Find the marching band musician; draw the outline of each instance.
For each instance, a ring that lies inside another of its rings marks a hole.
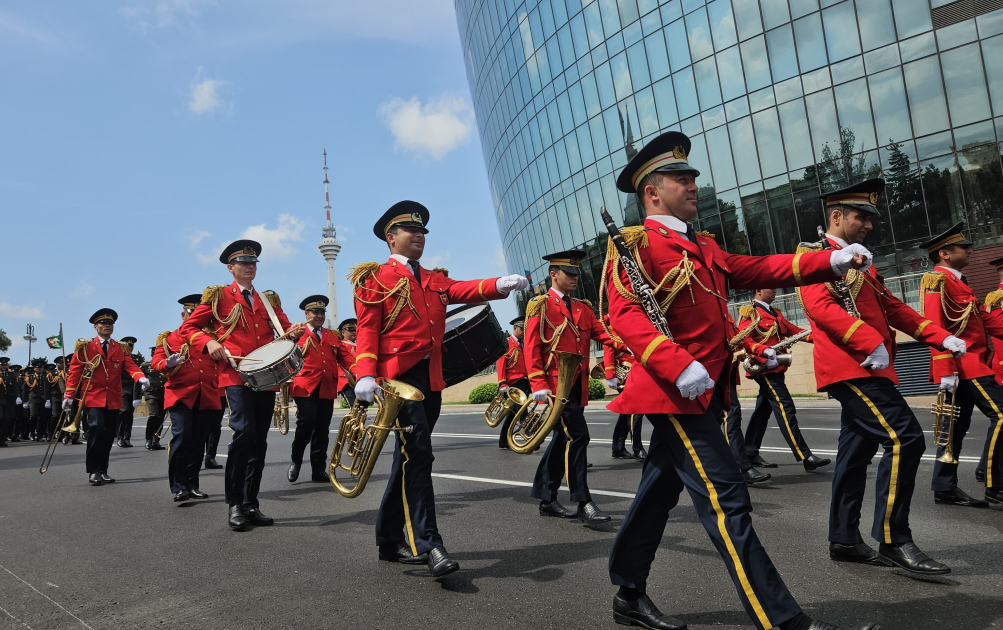
[[[23,407],[29,410],[29,440],[36,442],[42,442],[47,424],[47,408],[49,404],[50,392],[50,386],[46,378],[45,367],[48,361],[44,358],[39,357],[31,360],[32,369],[26,376],[22,391]]]
[[[357,319],[352,318],[341,321],[338,328],[344,350],[352,355],[351,363],[354,367],[355,360],[357,331]],[[349,407],[353,406],[356,399],[355,395],[354,388],[349,385],[348,377],[344,371],[339,371],[338,376],[338,392],[347,402]]]
[[[987,295],[984,303],[987,313],[992,312],[992,309],[999,307],[1003,308],[1003,258],[997,258],[989,263],[996,271],[999,281],[999,287]],[[991,366],[995,375],[995,379],[998,384],[1003,385],[1003,339],[998,339],[992,337],[993,354],[991,358]],[[981,483],[985,482],[985,473],[988,456],[989,442],[984,445],[982,456],[975,470],[975,477],[977,482]]]
[[[295,482],[298,478],[305,448],[310,445],[311,481],[316,482],[329,482],[327,464],[330,424],[340,381],[340,367],[350,373],[355,357],[341,340],[338,334],[323,327],[329,298],[322,295],[314,295],[304,299],[299,306],[306,314],[306,330],[298,342],[303,354],[303,367],[291,381],[290,392],[296,403],[296,426],[291,449],[292,461],[287,472],[288,482]]]
[[[874,565],[895,565],[915,574],[947,574],[951,568],[930,558],[914,544],[908,520],[916,475],[925,444],[920,424],[897,388],[898,378],[894,368],[895,328],[935,348],[949,350],[959,357],[965,353],[965,343],[914,311],[888,291],[881,276],[873,268],[849,274],[845,282],[850,297],[849,303],[827,284],[799,289],[803,307],[812,323],[817,387],[840,401],[843,410],[833,482],[829,525],[830,559]],[[872,218],[878,215],[877,200],[884,188],[884,180],[877,178],[822,194],[828,219],[826,240],[836,252],[859,246],[872,228]],[[883,449],[875,480],[876,501],[871,536],[880,543],[877,553],[863,541],[858,527],[869,465],[879,446]],[[822,244],[801,244],[799,253],[821,250]],[[859,316],[851,315],[846,308],[858,311]]]
[[[632,458],[642,462],[647,454],[643,446],[641,431],[642,414],[619,414],[614,427],[612,439],[612,458],[617,459],[623,459]],[[632,365],[634,361],[634,357],[627,346],[621,342],[611,339],[604,344],[603,366],[608,388],[615,390],[620,386],[616,372],[616,367],[621,364]],[[629,431],[632,438],[632,456],[626,453],[626,439]]]
[[[233,531],[242,531],[248,524],[266,526],[273,524],[273,519],[262,512],[257,497],[266,456],[268,431],[271,423],[275,399],[274,391],[254,391],[243,383],[235,367],[238,360],[230,356],[244,356],[274,340],[277,333],[272,322],[272,312],[290,339],[297,340],[304,332],[304,323],[291,324],[282,310],[278,295],[267,291],[265,297],[253,287],[261,245],[255,241],[242,239],[228,245],[219,257],[234,278],[229,286],[212,285],[204,291],[199,305],[183,323],[178,332],[180,338],[198,353],[207,352],[219,366],[219,387],[224,391],[229,408],[229,425],[233,432],[225,469],[225,501],[229,507],[228,524]],[[203,331],[207,326],[212,334]]]
[[[989,502],[1003,505],[1003,441],[999,438],[1003,423],[1003,388],[996,381],[990,364],[992,353],[989,340],[1003,339],[1003,315],[998,301],[987,301],[986,307],[980,304],[962,271],[968,265],[973,243],[964,237],[962,230],[963,224],[959,223],[923,244],[935,266],[933,271],[924,275],[921,281],[920,302],[923,306],[923,314],[935,324],[957,335],[967,346],[967,353],[957,360],[950,352],[931,350],[931,380],[940,382],[940,389],[953,394],[953,404],[961,412],[954,423],[951,437],[952,453],[956,459],[960,454],[964,438],[970,426],[973,409],[977,407],[990,420],[985,449],[987,459],[985,501],[973,498],[958,487],[958,465],[939,460],[945,452],[945,445],[938,445],[932,480],[935,502],[970,507],[988,507]]]
[[[609,568],[612,583],[620,587],[612,603],[617,623],[662,629],[684,629],[687,624],[661,613],[645,593],[647,577],[669,515],[684,487],[688,489],[698,516],[724,560],[746,612],[760,630],[778,627],[782,630],[833,630],[836,626],[808,618],[791,595],[753,530],[749,491],[721,430],[732,352],[728,344],[727,286],[740,289],[767,286],[787,286],[830,280],[868,263],[869,252],[860,245],[840,252],[755,257],[727,254],[708,233],[697,233],[685,222],[696,217],[698,172],[687,161],[691,141],[681,132],[667,132],[655,138],[633,157],[617,179],[618,190],[636,195],[647,216],[643,226],[623,229],[624,241],[650,287],[658,287],[655,297],[673,338],[661,334],[652,323],[659,315],[645,312],[614,247],[610,247],[603,279],[608,286],[611,326],[638,358],[624,391],[607,407],[616,413],[646,413],[653,427],[639,489],[611,548]]]
[[[764,473],[755,468],[747,456],[744,435],[742,431],[742,413],[738,387],[740,380],[739,371],[742,366],[742,359],[746,356],[754,356],[763,360],[768,365],[776,360],[764,358],[763,353],[771,349],[761,346],[754,348],[748,338],[739,339],[737,327],[729,311],[727,318],[727,328],[732,350],[739,344],[743,347],[733,355],[733,362],[728,374],[730,394],[730,405],[725,415],[724,426],[725,438],[742,473],[744,481],[750,486],[767,481],[773,476],[769,473]]]
[[[0,447],[8,447],[8,433],[11,429],[15,406],[15,400],[18,395],[18,386],[16,376],[9,371],[10,358],[3,355],[0,359]],[[14,441],[12,436],[11,441]]]
[[[373,227],[375,236],[389,245],[390,259],[382,264],[371,262],[356,266],[351,273],[358,326],[356,353],[356,396],[370,404],[379,389],[376,376],[399,380],[421,390],[425,400],[406,402],[398,415],[397,427],[412,426],[410,434],[395,431],[396,447],[388,484],[377,516],[376,537],[380,560],[416,564],[426,562],[433,578],[458,570],[459,564],[448,556],[437,528],[431,472],[433,458],[430,438],[441,409],[442,371],[442,345],[447,305],[505,298],[513,289],[520,290],[529,285],[525,277],[516,275],[472,281],[453,281],[443,269],[426,270],[418,262],[424,250],[430,211],[415,201],[401,201],[389,208]]]
[[[62,404],[63,410],[69,412],[73,407],[77,389],[87,392],[83,402],[89,427],[86,452],[86,467],[90,484],[97,486],[116,481],[108,475],[109,458],[122,403],[122,372],[126,373],[144,388],[149,387],[149,381],[119,343],[111,338],[118,315],[111,308],[102,308],[93,314],[89,320],[94,326],[97,336],[90,340],[82,339],[77,342],[71,359],[65,395]],[[85,367],[93,374],[86,383],[81,381]]]
[[[542,256],[548,262],[551,287],[547,294],[538,296],[529,301],[526,310],[527,325],[526,348],[528,376],[535,401],[543,403],[557,390],[558,370],[557,352],[568,352],[588,357],[592,339],[605,343],[609,338],[588,301],[570,297],[577,288],[584,251],[570,250]],[[587,449],[590,437],[584,413],[589,394],[588,360],[578,367],[572,379],[573,385],[562,413],[560,429],[555,429],[536,471],[531,496],[539,501],[539,515],[563,518],[577,518],[588,525],[608,522],[611,518],[599,509],[592,499],[587,482]],[[566,477],[572,501],[577,502],[577,511],[566,508],[558,500],[558,489]]]
[[[752,304],[744,306],[740,309],[738,322],[739,336],[744,336],[751,348],[764,347],[766,353],[773,356],[768,359],[753,358],[764,365],[766,370],[755,376],[746,373],[746,377],[755,381],[759,387],[757,401],[744,436],[747,457],[752,465],[764,468],[777,468],[776,464],[766,462],[759,453],[771,413],[775,417],[784,438],[798,462],[803,462],[804,469],[809,472],[829,464],[831,460],[818,457],[811,452],[800,431],[793,399],[787,387],[784,374],[788,366],[777,363],[776,353],[771,347],[790,337],[804,332],[801,328],[789,322],[780,310],[771,305],[776,297],[776,289],[756,289]],[[810,343],[810,335],[803,340]]]
[[[220,397],[218,366],[205,349],[197,350],[184,339],[180,330],[162,332],[157,338],[155,350],[150,362],[151,368],[166,377],[163,402],[171,421],[171,438],[168,448],[168,479],[174,502],[181,503],[194,499],[205,499],[210,496],[199,488],[199,474],[202,461],[203,449],[209,429],[214,423],[218,425],[222,416]],[[201,302],[200,294],[191,294],[177,301],[183,305],[182,322],[187,320],[188,306]]]
[[[117,446],[131,448],[131,436],[134,420],[134,410],[140,405],[141,393],[136,391],[132,380],[128,374],[123,374],[122,385],[122,404],[119,416],[117,432]],[[139,365],[133,352],[137,339],[132,336],[125,336],[120,339],[123,351],[127,354]]]
[[[500,391],[505,392],[512,386],[528,395],[531,393],[526,366],[525,351],[523,346],[525,335],[525,316],[520,316],[510,321],[513,331],[508,340],[508,348],[503,356],[499,358],[496,367]],[[510,425],[515,416],[515,412],[508,412],[501,423],[501,430],[499,438],[499,448],[508,449],[507,433]]]

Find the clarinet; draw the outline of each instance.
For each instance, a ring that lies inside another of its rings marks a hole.
[[[670,341],[674,341],[668,326],[652,289],[643,278],[641,270],[625,245],[620,231],[603,205],[600,210],[601,217],[613,242],[631,284],[640,301],[646,315],[658,332],[667,337]]]
[[[860,316],[851,294],[843,278],[833,280],[832,284],[840,298],[842,299],[844,308],[851,316],[859,318]],[[825,231],[822,226],[817,226],[817,231],[820,237],[823,250],[831,250],[831,246],[826,235]]]

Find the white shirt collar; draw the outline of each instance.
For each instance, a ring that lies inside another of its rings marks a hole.
[[[837,237],[827,233],[826,236],[830,239],[836,242],[841,248],[845,248],[849,245],[846,241],[839,237]]]
[[[99,343],[102,342],[109,342],[111,341],[111,337],[109,336],[106,338],[102,337],[101,335],[97,335],[97,336],[100,341]]]
[[[553,292],[560,298],[558,299],[564,300],[562,299],[566,296],[560,291],[553,286],[549,289]]]
[[[313,327],[311,324],[307,324],[308,329],[309,328],[311,332],[317,336],[320,336],[321,332],[320,334],[321,329]]]
[[[410,266],[410,260],[402,255],[398,254],[391,254],[390,258],[398,262],[409,272],[413,273]]]
[[[949,267],[940,265],[936,265],[935,268],[947,271],[953,274],[956,278],[960,280],[963,276],[962,272]]]
[[[765,301],[759,300],[758,299],[754,301],[757,302],[762,305],[768,310],[772,310],[772,309],[771,305],[764,302]]]
[[[353,346],[357,345],[355,341],[350,341],[344,338],[343,343],[348,344]]]
[[[666,227],[684,235],[688,233],[689,225],[677,217],[670,215],[649,215],[647,218],[653,219],[666,226]]]

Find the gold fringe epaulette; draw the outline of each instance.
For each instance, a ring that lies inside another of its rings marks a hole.
[[[932,272],[926,273],[922,276],[920,285],[922,289],[929,291],[941,291],[946,280],[944,272]]]
[[[159,347],[163,346],[166,341],[167,337],[174,331],[165,331],[159,334],[156,339],[155,347]]]
[[[123,351],[126,355],[129,355],[129,349],[130,351],[129,343],[120,341],[119,340],[119,344]]]
[[[711,239],[715,239],[716,235],[706,230],[700,230],[702,231],[698,231],[695,233],[702,235]]]
[[[380,267],[380,263],[374,262],[368,262],[366,263],[362,263],[351,268],[350,267],[348,278],[354,287],[359,287],[365,282],[367,277],[374,274]]]
[[[621,233],[625,246],[629,249],[636,246],[641,247],[646,247],[649,245],[647,233],[648,228],[641,226],[622,227]]]
[[[215,304],[219,297],[225,287],[222,285],[209,285],[204,291],[202,295],[201,303],[206,304]]]
[[[536,316],[548,299],[548,295],[542,295],[533,298],[527,303],[526,310],[526,319]]]
[[[795,253],[797,254],[801,253],[821,251],[823,249],[820,242],[814,243],[805,242],[801,242],[798,246]]]
[[[573,298],[575,301],[580,302],[586,305],[591,309],[592,305],[591,301],[587,299],[583,299]]]
[[[989,293],[985,299],[985,307],[987,312],[995,308],[999,307],[1003,308],[1003,290],[998,289]]]
[[[273,308],[281,309],[281,300],[276,292],[269,290],[265,290],[264,294],[271,304]]]
[[[343,337],[340,331],[331,329],[331,331],[337,339],[341,340],[344,338]]]
[[[740,319],[746,318],[747,319],[752,319],[756,311],[755,307],[750,304],[747,304],[740,307],[738,315]]]
[[[74,353],[78,352],[83,348],[87,346],[92,340],[88,338],[79,338],[75,343],[74,349]]]
[[[437,272],[441,273],[448,278],[449,274],[449,270],[444,268],[438,267],[432,269],[433,274]]]

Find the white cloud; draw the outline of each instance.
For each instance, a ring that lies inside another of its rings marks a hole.
[[[468,141],[471,135],[474,119],[473,111],[469,103],[463,98],[444,95],[423,105],[416,96],[406,101],[400,98],[394,98],[382,104],[377,111],[395,138],[395,150],[403,150],[422,157],[428,157],[438,160]]]
[[[451,253],[448,251],[444,251],[435,255],[424,257],[421,262],[422,266],[429,269],[440,267],[451,258]]]
[[[3,300],[0,304],[0,315],[11,318],[18,319],[44,319],[46,316],[39,307],[26,305],[17,305],[11,304]]]
[[[305,223],[292,215],[284,213],[279,215],[276,227],[271,228],[264,224],[249,226],[242,231],[237,238],[254,240],[260,243],[262,247],[262,259],[267,261],[291,258],[299,251],[295,244],[303,239],[302,234],[305,228]],[[198,262],[208,265],[218,264],[219,256],[223,250],[231,241],[221,243],[209,254],[198,252],[194,255]]]
[[[188,107],[190,111],[196,114],[201,114],[210,113],[224,107],[226,104],[219,94],[219,89],[224,85],[223,81],[216,79],[206,79],[199,81],[197,75],[196,82],[191,85]],[[198,75],[203,74],[200,68]]]
[[[211,265],[218,262],[218,256],[219,254],[225,246],[225,244],[219,247],[219,251],[216,255],[209,255],[201,253],[196,253],[195,257],[198,262],[205,265]]]
[[[76,288],[72,293],[72,297],[79,298],[87,297],[94,293],[94,287],[87,283],[83,283]]]
[[[211,235],[209,232],[201,230],[192,232],[187,235],[187,239],[191,248],[196,248],[203,240]]]
[[[183,19],[193,19],[199,16],[203,9],[211,3],[207,0],[156,0],[135,2],[118,10],[120,14],[141,30],[145,30],[151,27],[164,27],[175,26]]]
[[[58,46],[59,42],[58,38],[50,32],[37,27],[9,12],[0,10],[0,41],[19,40],[25,40],[34,44],[50,48]]]
[[[502,270],[504,274],[508,275],[507,266],[507,262],[504,255],[504,251],[500,245],[494,252],[493,261],[495,265],[498,269]]]

